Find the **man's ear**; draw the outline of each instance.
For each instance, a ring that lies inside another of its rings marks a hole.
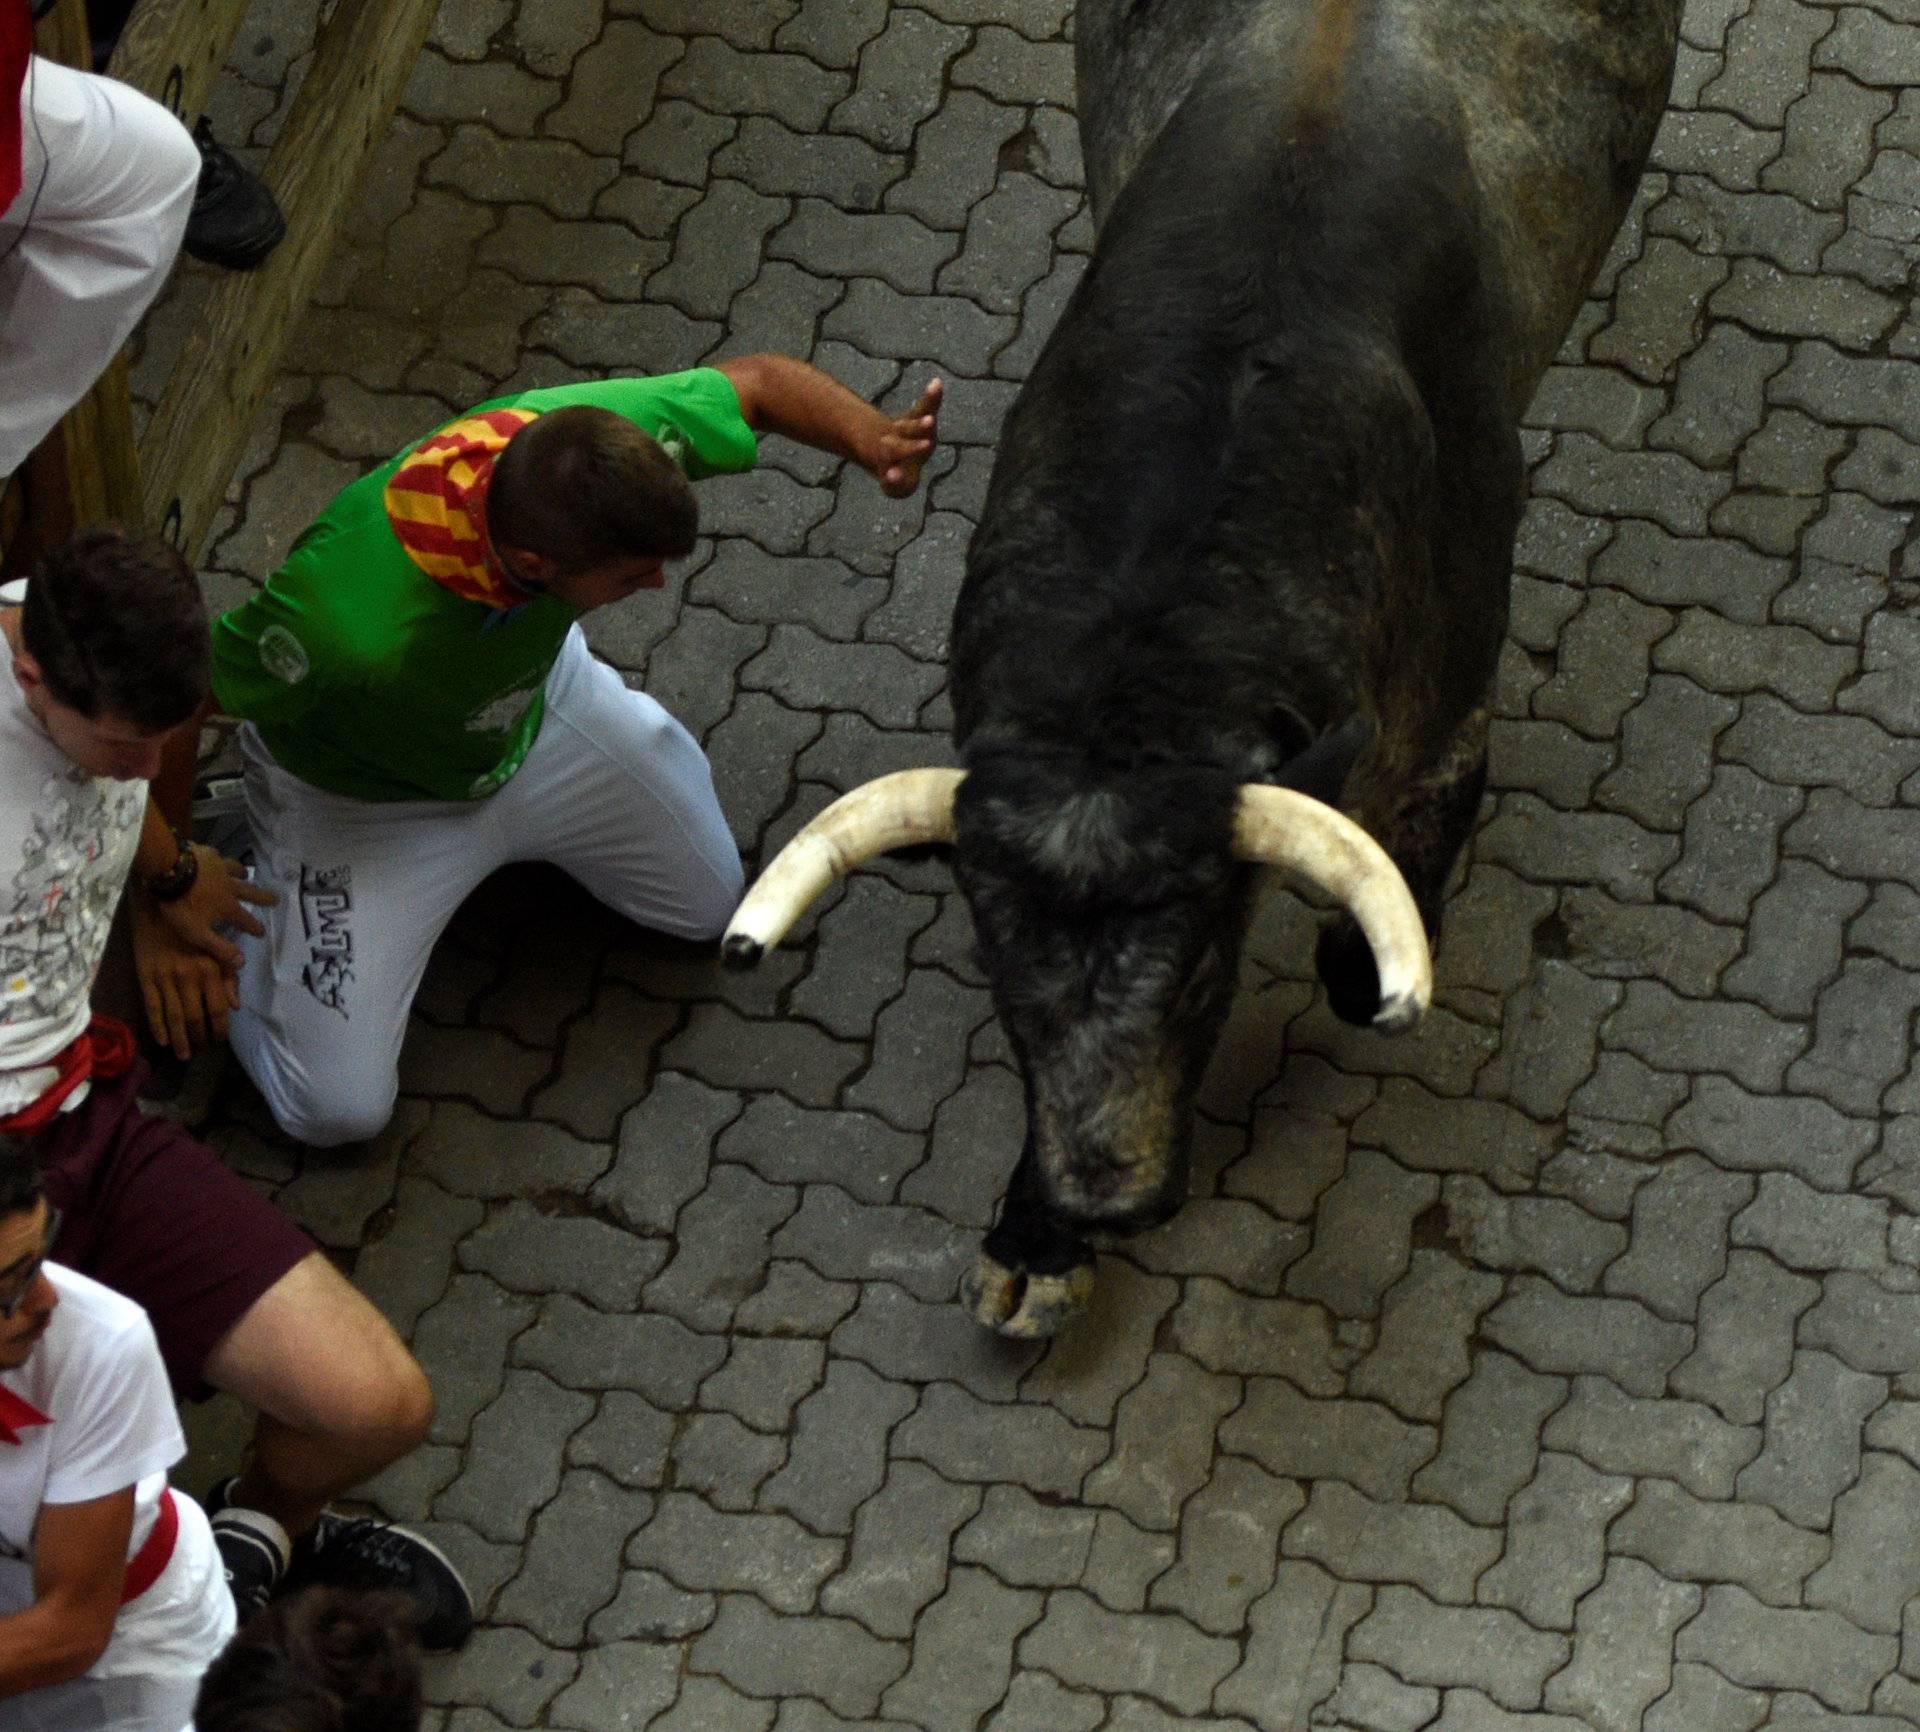
[[[498,548],[511,572],[519,574],[529,581],[544,588],[549,586],[560,570],[558,563],[550,557],[525,548],[503,543]]]
[[[44,692],[45,680],[43,670],[35,657],[23,647],[14,650],[12,658],[12,669],[15,680],[24,692],[36,689]]]

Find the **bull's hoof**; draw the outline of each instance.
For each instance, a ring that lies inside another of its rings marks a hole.
[[[983,1250],[962,1281],[962,1300],[978,1322],[1001,1335],[1022,1340],[1049,1339],[1088,1306],[1094,1288],[1095,1272],[1090,1260],[1057,1274],[1039,1274],[1009,1269]]]

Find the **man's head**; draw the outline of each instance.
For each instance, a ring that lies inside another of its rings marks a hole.
[[[28,586],[12,664],[29,706],[61,751],[88,773],[120,779],[150,778],[158,770],[164,736],[195,713],[207,692],[210,645],[205,605],[197,582],[177,552],[156,537],[102,527],[81,532],[50,556]]]
[[[59,1300],[42,1267],[55,1225],[41,1186],[38,1156],[28,1141],[0,1132],[0,1371],[21,1366],[47,1329]]]
[[[416,1732],[422,1716],[422,1683],[412,1604],[398,1593],[354,1591],[320,1585],[273,1602],[243,1627],[207,1670],[194,1711],[198,1732]]]
[[[622,417],[599,407],[576,405],[543,413],[511,437],[495,463],[487,500],[488,538],[511,576],[529,588],[549,593],[582,612],[658,584],[664,562],[690,553],[697,535],[698,508],[689,482],[659,442]]]

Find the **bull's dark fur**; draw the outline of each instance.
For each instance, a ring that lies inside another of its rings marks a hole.
[[[963,762],[956,861],[1000,1011],[1029,1086],[1028,1141],[973,1296],[986,1320],[1037,1332],[1060,1320],[1022,1307],[1021,1279],[1085,1269],[1084,1228],[1131,1229],[1165,1217],[1183,1193],[1189,1104],[1231,999],[1249,884],[1227,851],[1236,790],[1245,781],[1289,782],[1341,803],[1382,841],[1406,875],[1430,930],[1484,781],[1485,700],[1505,628],[1512,543],[1523,491],[1516,420],[1619,220],[1657,120],[1678,26],[1674,0],[1107,0],[1078,9],[1082,128],[1101,231],[1096,256],[1009,415],[956,615],[951,683]],[[1319,958],[1337,1010],[1364,1021],[1377,1000],[1371,960],[1351,923],[1331,930]]]

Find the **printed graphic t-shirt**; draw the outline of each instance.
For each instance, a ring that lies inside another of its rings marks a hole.
[[[91,986],[139,839],[148,792],[147,783],[92,777],[66,757],[33,716],[0,643],[0,1114],[11,1113],[38,1098],[56,1078],[49,1061],[88,1027]]]
[[[169,1470],[185,1454],[185,1444],[157,1343],[143,1309],[87,1277],[50,1262],[45,1269],[60,1298],[47,1331],[20,1367],[0,1371],[0,1551],[0,1616],[33,1604],[32,1535],[42,1505],[86,1502],[134,1487],[134,1519],[127,1556],[132,1559],[153,1529]],[[233,1626],[232,1603],[204,1515],[179,1498],[179,1528],[170,1562],[148,1590],[121,1608],[108,1649],[87,1673],[94,1678],[189,1672],[197,1675],[224,1643]]]
[[[519,767],[540,728],[545,681],[576,614],[552,597],[504,610],[461,597],[428,576],[400,544],[387,514],[385,488],[407,451],[338,494],[258,595],[215,621],[212,682],[220,707],[256,726],[271,755],[292,774],[326,791],[369,800],[468,800],[491,794]],[[758,449],[730,381],[714,369],[648,378],[604,380],[526,392],[480,404],[469,416],[504,408],[535,412],[588,403],[618,413],[660,440],[691,479],[752,468]]]

